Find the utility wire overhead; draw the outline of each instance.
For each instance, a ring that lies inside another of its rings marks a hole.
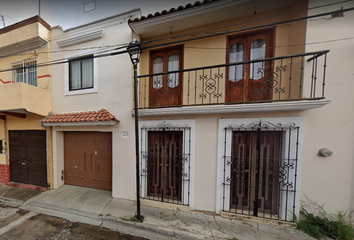
[[[227,31],[214,34],[196,37],[183,40],[157,44],[149,46],[142,47],[139,49],[144,50],[159,47],[171,45],[197,40],[228,34],[241,32],[244,31],[253,30],[266,27],[270,27],[288,23],[295,22],[321,17],[338,13],[338,9],[337,11],[331,11],[317,14],[309,16],[302,17],[290,20],[281,21],[262,25],[255,26],[247,28]],[[37,64],[37,67],[41,67],[66,63],[70,62],[66,59],[59,59],[48,62],[39,64]],[[117,51],[117,52],[98,55],[93,56],[93,58],[97,58],[113,56],[128,53],[128,50],[121,51]],[[341,13],[352,11],[354,10],[354,7],[350,8],[340,10]],[[11,71],[14,69],[4,69],[0,71],[1,72]],[[122,49],[126,47],[124,46],[119,48]],[[145,41],[140,44],[146,43]]]
[[[307,11],[316,9],[335,5],[341,4],[349,2],[353,2],[354,0],[345,0],[338,2],[329,4],[319,5],[314,7],[297,10],[276,15],[268,16],[263,18],[259,18],[252,20],[228,25],[219,27],[212,28],[194,32],[193,34],[184,34],[176,36],[158,39],[151,40],[149,41],[141,42],[141,44],[145,44],[160,41],[164,41],[173,39],[178,38],[189,37],[194,36],[200,34],[206,34],[217,33],[211,31],[219,29],[225,29],[225,28],[237,26],[265,20],[271,19],[273,18],[285,16],[291,14]],[[337,11],[342,11],[340,10],[339,10]]]
[[[195,36],[199,34],[204,34],[219,33],[217,32],[212,32],[212,30],[220,29],[224,29],[229,27],[241,25],[259,21],[287,15],[315,9],[341,4],[349,2],[353,2],[354,0],[347,0],[329,4],[319,5],[314,7],[303,9],[298,10],[281,14],[270,16],[264,18],[260,18],[248,21],[213,28],[194,32],[193,34],[189,33],[190,34],[184,34],[176,36],[146,41],[139,43],[141,44],[154,43],[152,42],[164,41],[178,38],[189,37]],[[90,49],[111,48],[109,47],[115,48],[113,47],[123,46],[127,47],[130,43],[120,43],[122,44],[112,45],[101,46],[93,47],[95,46],[85,48],[67,49],[60,50],[54,51],[41,52],[37,54],[56,53],[76,51],[82,51]],[[54,40],[57,38],[67,38],[68,35],[64,36],[59,36],[51,39],[50,41]],[[296,45],[284,45],[280,46],[274,46],[274,48],[281,47],[294,46]],[[107,27],[113,26],[121,24],[119,23],[110,25],[104,27]],[[201,49],[221,49],[219,48],[199,48]],[[71,36],[79,35],[83,34],[80,32]],[[30,53],[24,53],[16,55],[27,55]],[[126,19],[130,16],[124,17],[118,19]],[[333,41],[339,41],[343,39],[341,39],[330,40]],[[304,44],[298,44],[301,45],[308,45],[309,43]],[[190,48],[197,48],[199,47],[187,47]],[[242,31],[244,29],[236,29]],[[127,14],[131,14],[132,11]],[[288,24],[293,23],[292,21]],[[92,31],[92,28],[89,29]],[[339,12],[342,10],[338,10]],[[111,21],[113,22],[117,20]],[[101,24],[103,25],[107,23]],[[346,38],[349,39],[351,38]]]

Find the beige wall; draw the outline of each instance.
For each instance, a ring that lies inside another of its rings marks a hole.
[[[28,112],[37,114],[43,116],[47,116],[51,110],[51,91],[48,89],[41,89],[37,87],[24,83],[14,83],[12,84],[0,85],[0,99],[2,103],[0,107],[1,111],[7,111],[15,109],[26,109]]]
[[[36,54],[35,50],[26,52],[27,53],[23,53],[13,56],[8,56],[10,57],[0,59],[0,68],[3,69],[10,70],[11,68],[11,64],[14,63],[22,61],[26,59],[36,59],[38,64],[39,63],[45,63],[49,61],[50,61],[50,53],[48,53],[50,48],[50,43],[39,49],[36,49],[37,53]],[[42,78],[37,79],[38,83],[38,87],[45,89],[50,89],[50,78],[46,77],[43,77],[51,74],[50,70],[50,66],[45,66],[41,67],[37,67],[37,76]],[[4,71],[0,72],[0,79],[4,82],[11,82],[12,80],[12,75],[11,71]],[[0,82],[0,86],[4,83]]]
[[[41,24],[37,22],[35,22],[24,27],[18,28],[4,34],[0,34],[0,47],[3,47],[12,44],[30,39],[38,36],[46,40],[49,40],[49,36],[50,36],[48,29],[46,28]]]
[[[304,164],[302,170],[303,181],[302,182],[302,198],[305,199],[305,196],[324,205],[324,208],[329,211],[353,209],[353,151],[354,141],[353,137],[354,129],[353,123],[354,109],[354,97],[353,93],[354,85],[352,57],[354,53],[353,42],[344,38],[354,37],[354,29],[351,27],[354,20],[354,11],[344,13],[344,17],[331,19],[331,17],[327,16],[314,21],[308,21],[306,39],[307,43],[306,47],[306,51],[311,51],[329,49],[326,78],[326,87],[325,96],[332,101],[329,105],[321,109],[308,111],[304,112],[306,127],[305,131],[304,152]],[[354,3],[350,2],[309,11],[309,15],[329,11],[334,11],[343,7],[344,9],[354,7]],[[333,151],[332,157],[322,158],[316,155],[318,148],[327,147]],[[309,7],[337,2],[329,0],[324,1],[320,0],[311,0]],[[310,71],[308,64],[306,70]]]
[[[6,122],[7,126],[7,130],[43,130],[40,123],[44,116],[47,116],[51,110],[51,77],[50,66],[37,67],[37,87],[32,86],[24,83],[12,83],[12,77],[11,64],[29,59],[35,59],[38,64],[49,62],[51,58],[49,53],[50,45],[49,39],[50,35],[50,31],[40,23],[36,22],[0,35],[0,47],[5,47],[9,45],[36,37],[40,37],[49,42],[39,49],[35,49],[15,55],[0,59],[0,69],[5,70],[0,72],[0,111],[27,110],[26,118],[20,118],[8,116]],[[5,134],[4,121],[0,119],[0,139],[5,140]],[[0,164],[7,164],[5,154],[0,154]],[[9,149],[9,142],[7,146]]]
[[[112,196],[116,198],[135,199],[135,162],[134,119],[131,114],[132,72],[132,65],[128,54],[124,54],[109,57],[97,58],[95,64],[95,69],[97,76],[97,92],[85,94],[69,95],[65,95],[65,70],[66,66],[63,64],[52,66],[52,87],[56,90],[52,92],[53,106],[53,113],[61,113],[91,111],[96,111],[104,108],[121,121],[114,126],[106,127],[107,126],[85,127],[80,126],[67,128],[55,127],[53,131],[54,183],[55,189],[64,183],[60,180],[61,172],[64,168],[63,161],[63,131],[108,131],[112,132],[113,142],[113,185]],[[126,23],[120,24],[121,20],[121,15],[117,17],[64,32],[57,28],[52,29],[52,59],[63,59],[80,54],[90,54],[101,49],[92,49],[92,47],[98,47],[115,45],[128,43],[132,41],[132,34],[130,28]],[[103,38],[82,43],[63,48],[58,47],[57,41],[68,39],[98,30],[103,30],[104,34]],[[122,132],[129,132],[129,138],[121,138]],[[79,51],[75,51],[79,48],[81,49],[88,48],[87,50]]]
[[[264,25],[276,22],[289,20],[305,16],[307,11],[286,15],[283,13],[297,11],[300,9],[306,9],[307,1],[303,0],[297,2],[293,5],[283,8],[260,13],[255,16],[249,16],[226,21],[191,29],[181,32],[175,32],[175,33],[142,40],[146,41],[163,38],[167,38],[185,34],[190,34],[207,29],[211,29],[231,25],[231,27],[218,29],[217,32],[226,30],[243,29],[251,28],[255,26]],[[185,69],[222,64],[226,63],[227,36],[232,36],[238,33],[224,35],[191,41],[183,43],[183,69]],[[300,23],[283,24],[274,28],[275,33],[274,46],[275,44],[274,56],[284,56],[294,54],[304,53],[304,46],[306,27],[306,22],[298,22]],[[186,73],[183,74],[183,85],[184,89],[183,94],[183,104],[203,104],[198,95],[194,97],[194,91],[187,92],[187,89],[194,89],[197,81],[197,88],[202,90],[202,81],[194,78],[195,71],[190,74]],[[148,77],[140,80],[140,91],[141,89],[140,101],[142,107],[148,107],[149,103],[147,99],[149,100]],[[296,83],[296,77],[300,75],[300,62],[293,64],[293,68],[292,75],[295,80],[291,89],[291,98],[298,98],[299,92],[299,81]],[[149,74],[150,51],[157,49],[143,51],[140,63],[140,75]],[[225,93],[225,72],[225,68],[220,68],[220,73],[224,76],[220,81],[219,92]],[[222,94],[222,97],[218,99],[213,98],[211,103],[221,103],[225,102],[225,94]],[[282,86],[290,89],[284,79],[288,79],[289,69],[282,78],[283,80]],[[289,94],[288,93],[281,95],[273,94],[274,99],[281,99],[288,98]],[[284,60],[283,65],[289,65],[290,61],[286,62]],[[280,61],[276,61],[276,66],[280,65]],[[261,21],[253,21],[256,19],[265,19]],[[175,39],[165,42],[177,41]],[[164,43],[164,41],[160,41],[157,43]],[[201,70],[197,75],[201,75]],[[187,100],[189,94],[189,101]]]
[[[44,128],[42,127],[40,122],[43,118],[43,116],[40,116],[32,114],[26,114],[26,118],[22,118],[7,116],[7,127],[8,131],[11,130],[44,130]]]

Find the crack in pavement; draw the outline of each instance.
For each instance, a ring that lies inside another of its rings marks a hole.
[[[218,231],[220,231],[220,232],[229,236],[230,236],[230,234],[222,230],[222,229],[219,223],[217,222],[216,217],[217,216],[213,215],[214,220],[216,223],[218,227]]]
[[[210,232],[211,230],[212,238],[215,239],[215,237],[213,233],[213,231],[211,227],[212,226],[209,226]],[[207,221],[208,223],[208,218],[207,220],[206,216],[204,216]],[[215,217],[214,215],[214,219],[215,221]]]
[[[176,219],[180,220],[185,226],[191,226],[189,225],[177,216],[176,212],[174,210],[173,213]]]

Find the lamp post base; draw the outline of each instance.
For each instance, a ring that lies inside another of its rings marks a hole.
[[[138,221],[142,223],[144,220],[144,216],[140,215],[141,216],[135,215],[134,218]]]

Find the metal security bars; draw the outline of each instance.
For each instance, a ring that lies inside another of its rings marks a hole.
[[[296,194],[297,182],[299,135],[299,128],[294,123],[284,124],[275,124],[261,120],[247,125],[230,125],[224,129],[223,182],[223,186],[222,207],[223,211],[239,214],[286,221],[293,221],[293,217],[296,212],[298,201]]]
[[[19,83],[17,82],[22,82],[35,86],[37,86],[37,63],[35,59],[28,59],[30,60],[26,60],[19,62],[13,63],[11,64],[12,74],[12,82]]]
[[[151,200],[182,205],[190,205],[190,150],[191,128],[187,126],[175,126],[166,122],[155,125],[141,127],[141,142],[142,146],[141,157],[141,180],[140,184],[141,190],[141,197]]]
[[[181,106],[214,105],[283,101],[308,100],[325,99],[325,76],[327,64],[327,54],[330,50],[292,55],[218,65],[153,74],[138,76],[139,80],[139,109]],[[155,86],[158,80],[158,88]]]

